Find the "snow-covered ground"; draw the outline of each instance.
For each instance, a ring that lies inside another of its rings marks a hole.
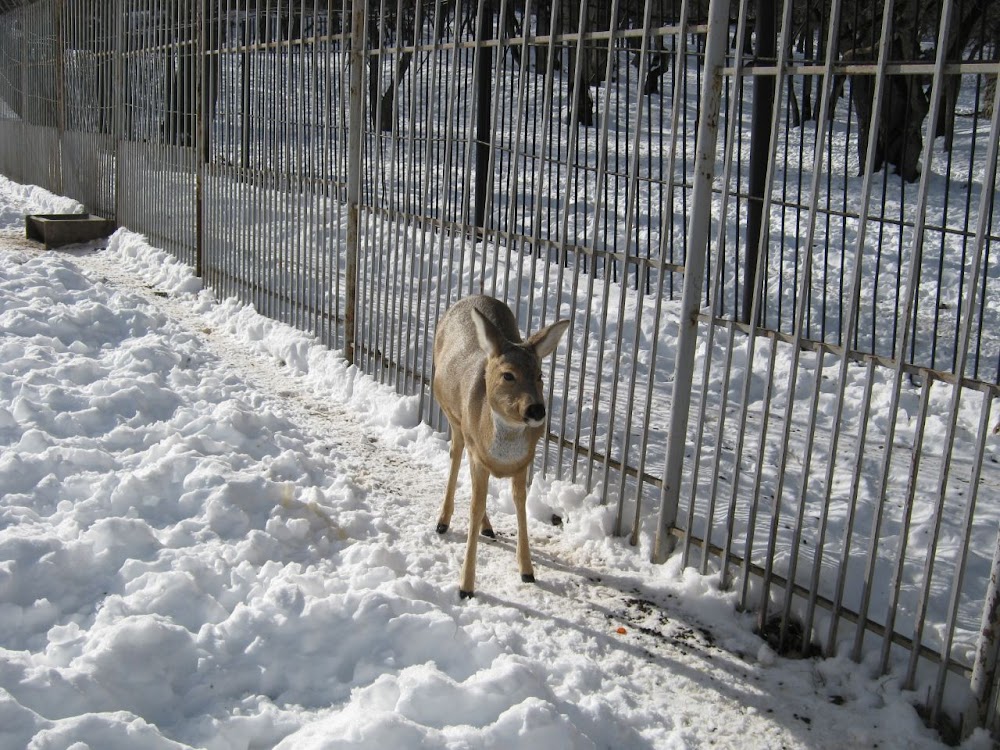
[[[418,421],[416,397],[405,398],[361,375],[304,334],[205,291],[189,269],[124,229],[108,243],[49,253],[23,239],[23,213],[72,210],[75,203],[0,179],[0,748],[216,748],[465,747],[614,748],[940,747],[912,707],[921,696],[900,691],[896,677],[873,678],[876,666],[839,659],[793,661],[776,656],[752,631],[752,617],[734,611],[734,597],[677,561],[653,567],[642,553],[608,534],[615,511],[575,485],[537,478],[531,490],[529,522],[538,584],[521,584],[514,559],[514,522],[508,494],[492,485],[489,511],[500,538],[481,545],[476,598],[460,603],[456,585],[464,540],[463,506],[444,538],[433,531],[448,465],[446,438]],[[561,528],[550,525],[541,509],[566,510]],[[989,747],[985,734],[977,733],[966,745]],[[459,495],[468,497],[468,477],[463,474]]]

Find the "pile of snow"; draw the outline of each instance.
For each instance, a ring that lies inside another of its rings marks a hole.
[[[39,187],[31,185],[22,185],[11,181],[0,175],[0,230],[24,230],[24,218],[26,214],[74,213],[84,213],[84,206],[75,200],[55,195]]]
[[[461,527],[440,538],[432,528],[448,465],[446,438],[418,422],[415,404],[366,378],[307,336],[230,301],[216,302],[189,270],[129,231],[119,230],[107,248],[65,253],[0,252],[0,748],[183,748],[502,747],[543,748],[940,746],[893,679],[872,680],[867,666],[840,659],[792,662],[774,655],[751,631],[751,619],[733,612],[733,597],[677,561],[652,567],[646,554],[608,536],[609,511],[578,486],[539,478],[532,487],[530,523],[538,585],[522,585],[516,572],[508,491],[496,483],[489,500],[500,540],[481,545],[477,598],[460,603],[456,584],[464,540]],[[39,193],[0,179],[3,218],[38,209]],[[565,516],[561,530],[549,524],[553,511]],[[980,733],[968,745],[989,745]]]

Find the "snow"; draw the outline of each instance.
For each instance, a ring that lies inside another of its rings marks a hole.
[[[480,544],[476,598],[460,602],[457,588],[470,481],[462,471],[456,522],[443,538],[433,530],[449,463],[446,436],[419,422],[417,397],[402,397],[360,373],[308,336],[230,300],[217,300],[184,265],[124,228],[107,242],[47,253],[22,238],[24,213],[78,210],[74,202],[0,179],[0,748],[181,748],[314,750],[353,747],[685,748],[690,747],[942,747],[913,709],[920,696],[900,690],[897,676],[875,678],[877,665],[843,658],[792,660],[776,655],[752,630],[753,616],[735,611],[736,595],[673,559],[661,567],[648,563],[648,541],[635,548],[609,534],[615,511],[575,484],[536,477],[529,495],[529,523],[537,585],[521,584],[514,556],[514,519],[506,483],[491,484],[489,512],[499,539]],[[989,738],[979,731],[965,746],[989,747]]]

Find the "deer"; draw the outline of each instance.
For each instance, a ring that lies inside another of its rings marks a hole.
[[[451,428],[450,473],[436,528],[437,534],[447,533],[454,509],[455,492],[463,452],[467,452],[472,486],[469,529],[459,588],[460,600],[474,595],[478,535],[496,538],[486,512],[489,477],[510,478],[517,522],[516,558],[523,583],[535,583],[528,541],[526,511],[528,473],[534,458],[536,446],[546,429],[546,407],[543,397],[542,360],[555,350],[570,321],[561,319],[522,340],[513,311],[504,303],[489,296],[472,296],[459,300],[447,310],[438,323],[434,341],[432,389],[434,395]]]

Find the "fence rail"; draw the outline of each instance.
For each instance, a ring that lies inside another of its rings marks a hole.
[[[772,0],[371,0],[360,4],[299,0],[42,0],[0,3],[0,172],[78,198],[92,210],[142,232],[195,268],[216,291],[314,334],[374,377],[418,398],[421,418],[445,428],[429,389],[434,321],[464,294],[487,292],[510,302],[523,329],[569,317],[569,344],[548,367],[551,425],[536,471],[585,484],[609,505],[615,531],[659,560],[672,552],[738,590],[740,605],[757,611],[759,631],[784,651],[868,654],[922,695],[931,723],[997,728],[994,552],[1000,539],[1000,227],[996,181],[1000,132],[1000,6],[980,1]]]

